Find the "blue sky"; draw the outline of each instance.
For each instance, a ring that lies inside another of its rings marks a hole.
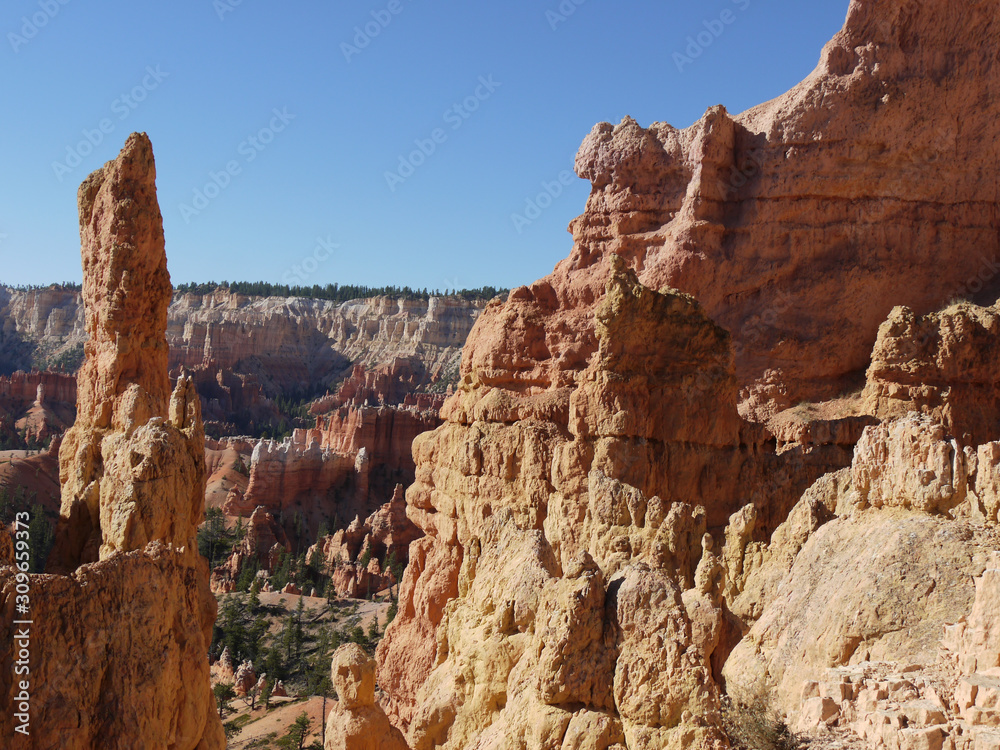
[[[116,155],[130,131],[147,131],[153,141],[171,274],[175,283],[229,279],[429,287],[517,286],[547,274],[572,248],[566,224],[583,210],[590,184],[571,175],[575,150],[594,124],[631,115],[644,125],[660,120],[685,128],[719,102],[735,113],[785,92],[815,68],[822,45],[844,24],[847,0],[805,3],[800,0],[509,0],[505,2],[434,3],[429,0],[344,0],[337,3],[254,0],[176,0],[167,4],[114,0],[7,0],[0,11],[0,283],[37,284],[81,279],[75,191],[85,175]],[[699,35],[705,44],[688,64],[678,58]],[[546,187],[556,196],[528,214],[527,205]]]

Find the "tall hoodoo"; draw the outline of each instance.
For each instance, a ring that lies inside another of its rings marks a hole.
[[[132,135],[119,157],[88,177],[78,190],[87,331],[86,358],[78,377],[78,418],[59,451],[62,492],[61,522],[51,570],[65,572],[116,552],[140,549],[149,541],[158,540],[192,550],[204,495],[204,440],[198,400],[192,384],[182,377],[171,396],[168,374],[167,311],[172,297],[160,211],[156,200],[155,171],[151,144],[145,135]]]
[[[30,748],[58,746],[75,750],[137,747],[178,750],[222,750],[225,740],[209,683],[207,651],[217,607],[208,587],[208,564],[197,553],[196,530],[202,516],[205,488],[204,439],[199,400],[192,381],[182,376],[171,394],[167,368],[166,324],[172,289],[167,271],[162,220],[157,202],[152,147],[146,134],[131,134],[118,158],[90,175],[80,187],[79,201],[87,330],[86,360],[79,374],[77,421],[65,437],[60,452],[61,509],[56,541],[48,567],[54,575],[32,576],[31,733]],[[14,620],[15,590],[13,569],[0,569],[6,622]],[[12,701],[11,669],[4,669],[0,685]],[[8,711],[0,721],[4,736],[12,736]]]

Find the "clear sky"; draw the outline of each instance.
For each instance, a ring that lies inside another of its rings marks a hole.
[[[843,25],[848,0],[507,0],[503,2],[432,2],[428,0],[343,0],[339,2],[255,0],[99,0],[5,0],[0,11],[0,283],[37,284],[81,279],[75,191],[85,175],[116,155],[130,131],[148,131],[154,145],[169,264],[174,282],[237,280],[429,287],[518,286],[544,275],[572,249],[566,224],[583,210],[590,183],[571,175],[574,154],[593,124],[630,115],[644,125],[661,120],[685,128],[716,103],[735,113],[785,92],[815,68],[822,45]],[[547,186],[555,197],[530,212],[527,204]]]

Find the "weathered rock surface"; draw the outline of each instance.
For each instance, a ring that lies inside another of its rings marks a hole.
[[[60,372],[28,372],[18,371],[8,376],[0,376],[0,401],[9,407],[10,403],[26,405],[38,400],[48,403],[68,405],[75,408],[77,396],[77,380],[75,376]]]
[[[186,369],[197,384],[206,417],[222,424],[240,412],[253,421],[275,414],[270,400],[281,394],[321,393],[355,364],[374,372],[384,367],[406,370],[411,391],[456,378],[463,344],[486,302],[455,297],[433,297],[426,301],[373,297],[339,304],[323,300],[248,297],[221,291],[206,295],[175,294],[168,310],[171,373]],[[50,361],[79,349],[87,339],[82,294],[57,288],[24,292],[0,287],[0,370],[30,369],[40,358]],[[390,393],[385,402],[396,403]]]
[[[1000,590],[1000,553],[993,551],[982,575],[975,579],[975,598],[972,611],[954,624],[945,625],[936,662],[870,661],[823,670],[816,679],[803,682],[798,711],[793,713],[797,729],[823,741],[844,742],[850,733],[874,750],[933,748],[961,750],[995,747],[998,740],[1000,683],[996,665],[1000,663],[1000,643],[994,633]]]
[[[276,570],[281,555],[291,551],[291,546],[282,528],[271,514],[264,507],[258,507],[251,515],[246,526],[244,536],[224,564],[212,571],[211,584],[213,591],[224,593],[232,592],[241,572],[246,565],[256,565],[255,572],[262,570],[269,574]]]
[[[371,370],[360,364],[354,366],[349,377],[340,385],[336,392],[313,402],[310,407],[311,414],[322,415],[344,405],[359,406],[376,406],[388,404],[410,406],[416,406],[422,410],[439,410],[445,398],[445,393],[415,393],[425,384],[426,376],[413,360],[398,357]]]
[[[784,472],[794,464],[800,481],[816,470],[799,456],[778,457],[763,432],[744,425],[736,410],[737,392],[727,334],[709,320],[694,300],[671,290],[659,293],[644,287],[621,261],[607,280],[607,292],[594,314],[598,351],[572,387],[518,393],[486,385],[474,369],[444,408],[445,425],[416,439],[417,483],[407,492],[408,514],[428,537],[414,543],[400,594],[400,611],[379,648],[379,679],[414,748],[559,746],[570,727],[603,725],[601,749],[626,741],[629,747],[710,747],[720,743],[718,669],[733,641],[732,623],[722,604],[723,565],[705,528],[722,525],[741,504],[759,502],[761,508],[789,506],[803,489]]]
[[[220,749],[226,746],[210,685],[207,653],[217,606],[208,589],[208,566],[198,554],[194,538],[204,502],[204,442],[198,397],[189,381],[183,378],[171,394],[167,372],[166,314],[171,292],[156,194],[152,148],[145,134],[132,134],[118,158],[86,179],[79,194],[87,331],[87,357],[79,375],[77,419],[60,449],[60,472],[63,485],[61,517],[49,566],[54,574],[31,576],[32,647],[31,652],[31,747]],[[9,625],[15,618],[15,570],[0,569],[4,619]],[[14,700],[13,670],[6,668],[0,683],[8,704]],[[0,717],[0,735],[14,736],[10,712]],[[0,660],[11,667],[11,646],[8,639]]]
[[[235,498],[231,509],[264,507],[274,514],[284,511],[289,533],[294,513],[301,514],[313,537],[320,523],[334,518],[344,522],[357,516],[366,517],[376,510],[397,484],[411,482],[415,471],[411,450],[415,437],[440,423],[436,409],[421,410],[414,406],[341,406],[327,414],[317,416],[317,428],[295,430],[291,437],[281,442],[263,440],[254,447],[249,467],[249,482],[243,498]]]
[[[995,521],[985,516],[981,496],[989,496],[977,469],[979,453],[990,454],[993,444],[962,449],[932,417],[917,412],[867,429],[857,447],[853,467],[823,478],[810,489],[767,546],[746,545],[738,568],[741,519],[734,516],[725,556],[728,571],[741,572],[732,608],[750,630],[725,663],[724,673],[730,693],[748,699],[769,694],[797,730],[808,732],[852,731],[873,748],[945,747],[970,750],[990,740],[988,728],[1000,725],[991,693],[1000,659],[1000,643],[992,624],[997,608],[997,551],[1000,541]]]
[[[798,711],[803,679],[831,666],[881,658],[929,659],[936,655],[942,623],[972,607],[973,581],[997,540],[984,524],[997,487],[995,449],[952,442],[949,428],[915,420],[876,426],[854,395],[820,424],[785,413],[802,400],[827,401],[859,387],[881,324],[897,304],[924,314],[985,287],[968,283],[997,252],[996,123],[989,107],[979,108],[959,130],[951,116],[967,101],[991,101],[1000,81],[986,51],[1000,38],[1000,15],[991,3],[973,2],[960,22],[945,3],[856,2],[812,75],[784,96],[734,117],[718,106],[687,130],[633,122],[597,125],[578,152],[577,172],[594,184],[585,214],[572,224],[575,248],[550,276],[489,305],[468,338],[459,389],[441,408],[444,425],[415,439],[416,482],[407,492],[408,514],[427,536],[413,544],[396,617],[379,649],[379,682],[388,694],[390,713],[416,748],[560,747],[573,726],[605,724],[596,747],[699,747],[722,743],[718,718],[721,686],[776,689],[780,706]]]
[[[869,661],[896,661],[904,663],[934,664],[944,624],[971,610],[975,591],[973,577],[981,573],[997,540],[995,534],[973,526],[910,510],[869,510],[827,522],[812,533],[753,626],[726,663],[725,674],[729,690],[749,695],[774,687],[779,705],[789,713],[797,712],[803,682],[817,680],[826,669]]]
[[[7,489],[11,497],[21,493],[33,502],[37,501],[48,515],[54,516],[58,513],[61,503],[61,489],[59,483],[59,459],[60,439],[54,438],[47,449],[34,454],[0,460],[0,485]]]
[[[562,385],[586,364],[597,345],[587,308],[600,296],[611,256],[625,256],[646,286],[657,289],[667,285],[695,295],[709,316],[732,334],[742,403],[758,419],[800,400],[833,397],[867,366],[878,329],[895,305],[905,305],[923,315],[955,298],[997,289],[997,186],[986,176],[997,168],[996,119],[979,107],[959,124],[954,113],[965,110],[964,102],[992,100],[1000,85],[995,68],[983,53],[998,35],[995,7],[975,1],[960,25],[943,2],[900,5],[885,1],[851,3],[843,30],[823,49],[817,70],[786,94],[734,117],[715,106],[696,124],[682,131],[660,122],[643,129],[632,119],[596,125],[577,155],[577,173],[594,184],[585,214],[573,222],[574,250],[549,278],[514,293],[521,306],[492,304],[469,341],[464,372],[476,370],[488,384],[515,390]],[[512,329],[506,345],[497,345],[504,324]]]
[[[53,362],[61,356],[77,355],[87,337],[81,293],[54,286],[47,289],[20,291],[0,286],[0,370],[5,373],[17,370],[28,371],[41,359]]]
[[[912,411],[918,411],[933,417],[963,444],[976,446],[1000,435],[1000,348],[1000,318],[995,307],[982,307],[963,302],[922,316],[905,307],[895,308],[879,329],[863,396],[866,411],[881,419],[890,419]]]

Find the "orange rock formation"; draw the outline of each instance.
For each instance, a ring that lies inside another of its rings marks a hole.
[[[132,134],[118,158],[88,177],[80,188],[79,199],[88,341],[85,362],[80,372],[77,419],[60,450],[62,506],[56,544],[49,561],[53,575],[31,576],[31,747],[222,749],[225,741],[209,682],[207,654],[216,607],[208,588],[208,569],[194,542],[204,500],[204,443],[199,400],[190,381],[182,379],[171,394],[167,372],[166,313],[171,296],[151,145],[145,134]],[[5,622],[15,619],[15,570],[0,568]],[[0,689],[10,705],[15,693],[12,669],[4,669]],[[13,737],[11,712],[0,715],[0,736]]]

